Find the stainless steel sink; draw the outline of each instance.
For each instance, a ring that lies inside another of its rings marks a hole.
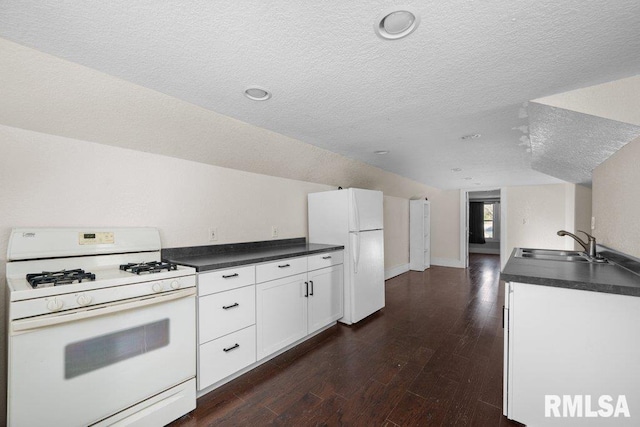
[[[590,262],[590,260],[585,253],[575,251],[540,249],[535,249],[519,248],[516,253],[515,257],[522,258],[559,261],[574,262]]]
[[[536,249],[520,248],[523,254],[541,255],[558,256],[581,256],[585,254],[583,252],[575,251],[558,250],[546,249]]]

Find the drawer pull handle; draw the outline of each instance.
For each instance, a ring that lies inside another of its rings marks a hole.
[[[310,296],[313,296],[314,295],[313,286],[313,281],[309,281],[310,285],[311,285],[311,289]]]
[[[281,265],[278,265],[278,268],[283,268],[290,267],[290,264],[285,264]]]
[[[223,348],[224,353],[225,352],[228,352],[233,350],[239,348],[239,344],[237,342],[236,344],[228,348]]]
[[[237,273],[233,273],[235,274],[226,275],[222,275],[223,278],[227,279],[228,278],[237,277],[240,275]]]
[[[305,294],[304,296],[308,298],[309,294],[309,282],[305,282],[307,281],[303,282],[305,283],[306,291],[305,289]]]
[[[330,259],[333,257],[329,256],[325,256],[321,258],[327,260],[325,259]]]
[[[240,306],[239,305],[237,302],[231,305],[221,307],[225,310],[230,309],[236,307]]]

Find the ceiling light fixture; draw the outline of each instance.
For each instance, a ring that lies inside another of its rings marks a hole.
[[[267,100],[271,98],[271,93],[263,88],[257,86],[253,86],[248,88],[244,92],[245,96],[250,99],[256,101],[263,101]]]
[[[481,137],[481,134],[476,133],[474,134],[470,134],[462,136],[460,139],[464,140],[477,139]]]
[[[375,154],[380,155],[385,155],[389,153],[389,151],[387,150],[377,150],[379,151],[374,151]]]
[[[406,8],[399,10],[388,10],[381,14],[376,20],[374,24],[374,29],[377,35],[384,39],[391,40],[399,39],[405,37],[414,31],[418,26],[420,22],[420,17],[416,14]]]
[[[460,168],[452,168],[451,171],[454,172],[459,172],[463,170]]]
[[[472,180],[472,177],[465,177],[464,180]]]

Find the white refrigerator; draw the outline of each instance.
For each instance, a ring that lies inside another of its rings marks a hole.
[[[353,324],[384,307],[385,303],[384,270],[383,205],[383,192],[352,188],[347,189],[308,194],[309,243],[336,244],[345,246],[344,261],[344,316],[339,320],[343,323]]]

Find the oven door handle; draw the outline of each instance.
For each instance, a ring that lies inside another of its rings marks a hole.
[[[139,297],[123,301],[107,303],[69,311],[50,314],[11,322],[11,334],[16,335],[47,327],[101,316],[153,305],[188,297],[194,296],[196,292],[194,287],[186,289],[149,296]]]

